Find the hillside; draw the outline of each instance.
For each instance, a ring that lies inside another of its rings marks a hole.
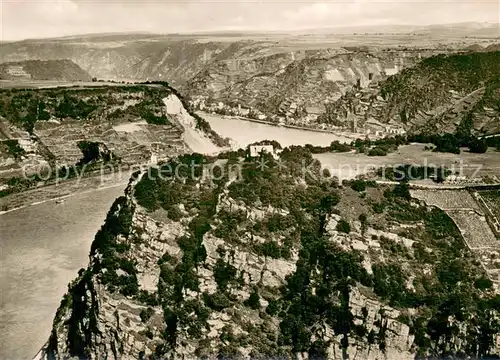
[[[166,83],[105,86],[67,87],[40,89],[5,89],[0,91],[0,197],[32,188],[42,181],[47,183],[85,175],[99,175],[100,171],[126,170],[130,168],[160,161],[193,150],[204,152],[205,148],[215,149],[228,144],[213,131],[207,122],[193,112],[180,94]]]
[[[195,154],[180,157],[157,169],[135,174],[123,196],[116,200],[92,245],[88,265],[69,286],[55,317],[51,337],[37,359],[94,358],[127,358],[150,359],[183,358],[230,359],[234,358],[337,359],[491,358],[499,355],[499,296],[492,283],[466,246],[458,228],[444,212],[412,199],[404,184],[393,187],[379,187],[367,182],[364,190],[353,184],[341,186],[324,175],[309,153],[300,148],[283,150],[280,163],[266,156],[268,168],[261,168],[258,162],[239,159],[237,153],[222,154],[218,160]],[[216,163],[223,172],[215,181],[201,175]],[[164,178],[165,171],[180,170],[175,178]],[[301,178],[301,165],[305,162],[311,172]]]
[[[406,69],[375,86],[349,92],[337,101],[327,105],[327,111],[319,117],[321,122],[346,124],[347,119],[346,114],[351,111],[360,127],[366,125],[379,130],[383,128],[383,124],[399,125],[409,131],[429,134],[446,132],[453,133],[463,124],[471,129],[476,134],[484,135],[500,133],[499,115],[500,87],[500,51],[490,52],[473,52],[458,54],[434,56],[423,60],[413,67]]]
[[[13,80],[27,78],[34,80],[48,80],[73,81],[91,81],[92,79],[90,75],[71,60],[27,60],[25,61],[0,63],[0,79],[6,79]]]
[[[201,103],[209,109],[220,102],[226,105],[229,111],[238,110],[237,103],[245,108],[260,112],[273,119],[277,117],[306,121],[311,120],[324,110],[324,104],[335,101],[358,84],[366,86],[373,81],[379,81],[386,78],[388,74],[399,71],[403,68],[413,66],[421,59],[439,52],[431,50],[363,50],[359,48],[301,51],[258,56],[259,52],[264,51],[260,46],[254,46],[253,52],[249,54],[249,49],[245,48],[230,60],[212,63],[182,88],[197,103]]]

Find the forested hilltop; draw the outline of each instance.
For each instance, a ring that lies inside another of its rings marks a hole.
[[[89,264],[70,285],[54,320],[52,334],[43,353],[46,358],[138,358],[142,359],[189,358],[285,358],[336,359],[493,358],[500,354],[498,343],[500,298],[481,266],[468,250],[457,227],[445,213],[412,199],[406,183],[391,187],[361,181],[340,183],[323,172],[307,150],[293,147],[282,150],[279,161],[265,155],[258,161],[245,158],[244,152],[226,153],[216,158],[208,158],[198,154],[184,155],[146,173],[135,173],[124,196],[116,200],[92,245]],[[172,169],[180,169],[172,179]],[[303,164],[309,166],[304,176]]]

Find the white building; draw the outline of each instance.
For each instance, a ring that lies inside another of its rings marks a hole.
[[[386,67],[384,70],[384,71],[387,76],[391,76],[397,74],[399,72],[399,68],[398,65],[393,65],[395,66]]]
[[[406,133],[406,132],[403,128],[399,127],[394,127],[386,126],[385,130],[386,132],[387,133],[397,135],[402,135]]]

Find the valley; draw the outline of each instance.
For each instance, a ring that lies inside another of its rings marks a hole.
[[[352,359],[495,358],[500,356],[500,66],[498,26],[464,24],[430,26],[321,29],[293,32],[220,32],[193,34],[99,34],[1,43],[0,53],[0,228],[2,247],[0,322],[0,358],[68,359],[196,359]]]

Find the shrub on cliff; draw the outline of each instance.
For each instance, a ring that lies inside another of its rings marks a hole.
[[[350,225],[346,220],[342,219],[337,223],[336,229],[337,231],[342,232],[347,234],[350,233],[351,229]]]

